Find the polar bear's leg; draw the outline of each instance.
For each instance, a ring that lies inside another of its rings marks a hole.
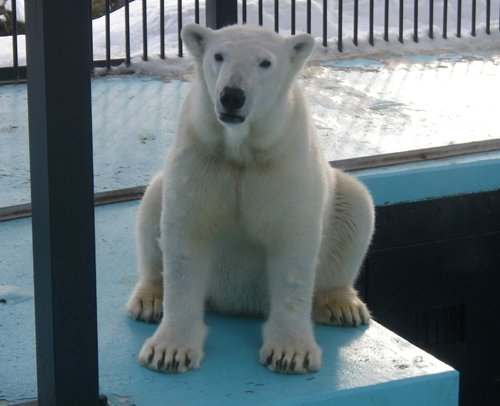
[[[292,244],[287,243],[281,248],[274,247],[268,251],[267,263],[269,284],[270,306],[269,317],[263,328],[263,345],[260,351],[260,362],[268,367],[272,371],[283,373],[302,373],[319,370],[322,362],[322,352],[315,340],[312,327],[311,316],[312,299],[314,288],[314,268],[319,236],[301,236],[298,232]]]
[[[163,259],[165,264],[164,279],[164,290],[168,292],[164,299],[164,315],[154,335],[146,340],[138,356],[139,362],[152,369],[165,372],[183,372],[199,366],[203,357],[203,345],[208,331],[203,321],[204,306],[212,259],[210,242],[193,239],[186,237],[185,230],[180,230],[178,225],[169,222],[167,231],[162,227],[162,247],[164,251]]]
[[[138,263],[140,278],[126,306],[128,313],[135,319],[151,322],[158,322],[161,320],[163,309],[162,303],[163,299],[162,268],[162,254],[159,245],[162,184],[162,174],[158,174],[152,181],[145,193],[140,205],[137,220],[137,235]]]
[[[352,176],[339,171],[332,171],[332,176],[335,176],[335,190],[333,208],[326,222],[317,271],[313,309],[314,320],[321,323],[346,326],[355,326],[369,323],[370,315],[365,305],[359,298],[353,287],[372,237],[374,226],[374,209],[372,199],[364,185]]]

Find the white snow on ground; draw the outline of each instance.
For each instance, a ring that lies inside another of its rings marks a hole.
[[[458,0],[448,1],[448,40],[442,39],[443,7],[443,0],[434,0],[434,40],[428,39],[429,19],[429,1],[419,1],[419,41],[417,45],[412,42],[414,10],[414,1],[404,1],[404,46],[398,42],[399,22],[399,0],[389,0],[389,44],[383,40],[384,20],[384,9],[382,1],[377,0],[374,13],[375,39],[375,47],[368,45],[369,13],[369,0],[359,0],[359,46],[355,47],[352,42],[353,34],[354,0],[344,0],[343,5],[343,36],[344,52],[340,56],[337,50],[338,1],[329,1],[327,10],[328,48],[319,46],[315,58],[328,59],[335,57],[352,57],[358,55],[380,55],[405,52],[418,53],[434,50],[464,50],[489,48],[500,45],[499,14],[500,0],[491,0],[491,35],[485,34],[486,8],[487,0],[477,0],[477,35],[474,39],[470,34],[471,24],[472,0],[462,0],[462,39],[456,38]],[[160,53],[160,0],[147,0],[148,52],[154,61]],[[142,32],[142,1],[135,0],[130,3],[130,29],[131,51],[135,63],[140,65],[143,45]],[[125,7],[111,13],[110,22],[111,58],[123,58],[125,54]],[[178,51],[177,2],[166,0],[165,5],[165,43],[167,57],[175,59]],[[105,16],[93,21],[94,59],[104,59],[106,54],[105,45]],[[321,43],[322,29],[323,0],[312,0],[312,33]],[[279,2],[279,11],[280,33],[289,34],[291,27],[291,8],[289,0]],[[12,66],[12,37],[0,37],[0,66]],[[296,0],[296,32],[306,32],[306,0]],[[274,1],[264,0],[263,17],[264,26],[274,29]],[[247,0],[247,23],[258,24],[258,0]],[[183,24],[194,22],[194,0],[183,0]],[[152,64],[142,69],[180,69],[171,59],[169,64],[162,63]],[[24,36],[18,36],[19,48],[19,64],[25,64]],[[24,0],[17,0],[18,19],[24,21]],[[200,21],[205,22],[204,1],[200,0]],[[6,8],[11,9],[13,0],[6,0]],[[241,0],[238,13],[241,19]]]
[[[312,106],[312,111],[325,154],[330,161],[352,157],[367,156],[500,138],[500,129],[497,122],[498,108],[496,89],[500,89],[500,52],[476,52],[471,53],[449,54],[445,56],[420,55],[401,58],[389,58],[382,61],[366,59],[332,61],[309,65],[304,72],[304,88]]]

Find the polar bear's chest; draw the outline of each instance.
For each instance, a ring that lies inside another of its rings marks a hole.
[[[224,155],[227,160],[232,162],[244,164],[255,160],[255,151],[250,147],[248,139],[242,135],[238,133],[226,133],[224,136]]]

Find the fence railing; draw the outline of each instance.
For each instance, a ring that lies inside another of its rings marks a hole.
[[[174,40],[177,49],[173,52],[182,57],[184,52],[179,33],[183,25],[188,22],[205,23],[209,26],[216,27],[236,23],[266,25],[278,32],[293,34],[300,31],[311,33],[321,39],[323,46],[335,46],[339,52],[343,52],[346,41],[350,41],[357,48],[364,40],[373,47],[377,41],[418,42],[424,36],[433,39],[440,37],[446,39],[452,35],[461,38],[466,29],[471,37],[475,37],[479,30],[490,36],[493,25],[500,30],[500,2],[493,0],[498,9],[493,17],[492,0],[425,0],[386,0],[382,1],[368,0],[287,0],[206,0],[200,7],[200,0],[178,0],[175,8],[170,4],[167,8],[165,0],[124,0],[122,9],[111,11],[110,0],[106,0],[103,19],[104,51],[99,55],[94,54],[94,66],[108,68],[123,63],[130,65],[132,56],[140,54],[143,60],[148,60],[152,51],[162,59],[166,58],[167,44],[166,39]],[[11,0],[12,63],[0,67],[0,81],[21,80],[26,76],[24,49],[20,49],[18,38],[22,35],[17,28],[17,5],[21,0]],[[137,13],[139,13],[141,39],[132,46],[131,37],[131,18],[135,17],[134,23],[138,22]],[[115,22],[118,17],[122,18],[122,32],[112,31],[112,15]],[[360,15],[367,17],[361,23]],[[0,43],[3,47],[7,46],[5,41]],[[143,49],[137,49],[139,41]]]

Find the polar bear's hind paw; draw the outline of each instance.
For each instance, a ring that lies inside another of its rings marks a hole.
[[[317,293],[314,298],[313,315],[314,321],[320,323],[346,327],[357,327],[363,324],[368,324],[371,318],[369,311],[364,303],[358,296],[355,290],[351,288],[339,288]]]
[[[159,283],[145,282],[139,282],[126,305],[127,313],[134,319],[144,321],[150,323],[160,323],[163,313],[163,290],[161,282]]]

